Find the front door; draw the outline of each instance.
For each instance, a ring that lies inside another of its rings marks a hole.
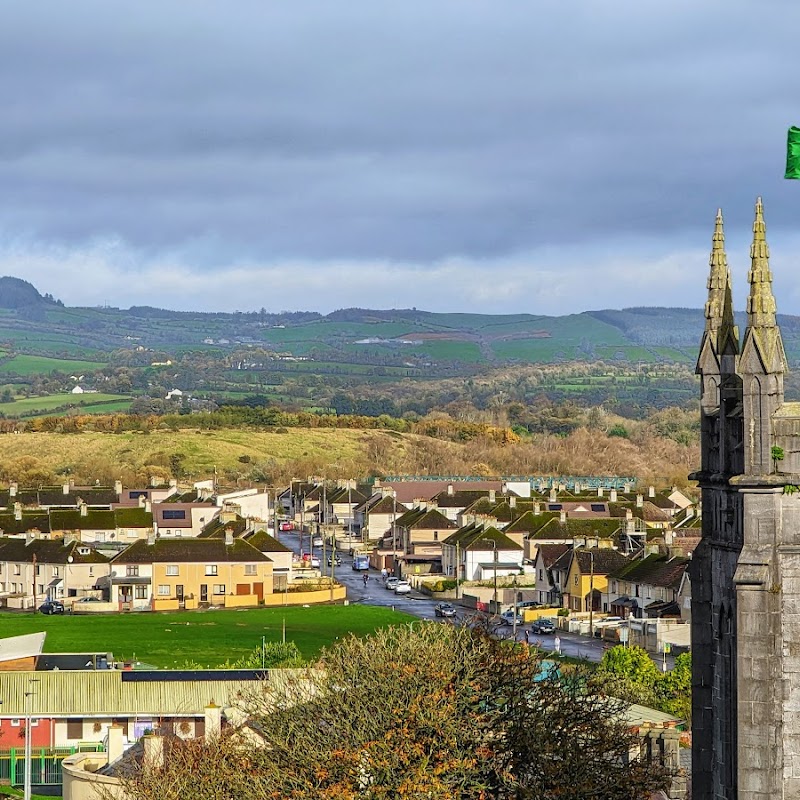
[[[200,602],[208,602],[208,586],[205,584],[201,584],[200,589]]]
[[[183,600],[184,598],[184,589],[183,585],[176,585],[176,596],[178,600]]]

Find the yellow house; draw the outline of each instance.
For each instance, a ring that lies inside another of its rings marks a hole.
[[[138,607],[165,610],[184,608],[196,608],[200,605],[234,607],[258,605],[263,598],[273,592],[273,563],[266,555],[243,539],[227,534],[225,538],[140,540],[114,558],[111,567],[111,601],[119,604],[121,609]]]
[[[602,596],[607,593],[608,575],[626,565],[631,559],[613,548],[574,549],[563,592],[562,605],[575,612],[590,611],[608,611],[602,607]]]

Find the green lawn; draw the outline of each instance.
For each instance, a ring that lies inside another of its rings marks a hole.
[[[417,619],[386,608],[366,606],[326,606],[184,612],[180,613],[136,613],[123,615],[47,617],[39,614],[0,613],[0,630],[4,637],[46,631],[45,652],[112,652],[117,660],[135,659],[162,668],[177,668],[188,660],[212,667],[237,658],[259,646],[263,635],[268,642],[281,640],[284,620],[287,640],[294,641],[306,659],[315,657],[324,646],[349,633],[363,636],[377,629]]]

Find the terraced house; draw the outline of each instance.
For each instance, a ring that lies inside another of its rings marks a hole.
[[[0,537],[0,605],[11,608],[31,608],[48,597],[63,600],[95,592],[97,586],[111,573],[109,559],[86,545],[77,541],[39,539],[28,537]]]
[[[232,531],[226,531],[223,538],[150,539],[137,541],[113,559],[107,583],[110,600],[121,610],[171,610],[211,605],[230,607],[253,606],[273,591],[273,560],[242,538],[235,538]]]

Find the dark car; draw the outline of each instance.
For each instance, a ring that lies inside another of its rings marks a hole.
[[[55,600],[47,600],[39,607],[39,611],[44,614],[50,615],[55,614],[64,614],[65,609],[62,602]]]
[[[556,632],[556,627],[552,620],[544,618],[534,621],[531,626],[531,633],[542,635],[550,635]]]
[[[434,612],[437,617],[444,617],[451,618],[457,616],[457,610],[451,603],[439,603],[434,608]]]
[[[335,565],[338,567],[342,565],[342,561],[341,557],[337,554],[334,558],[329,556],[327,562],[329,567],[333,565],[331,564],[335,561]]]

